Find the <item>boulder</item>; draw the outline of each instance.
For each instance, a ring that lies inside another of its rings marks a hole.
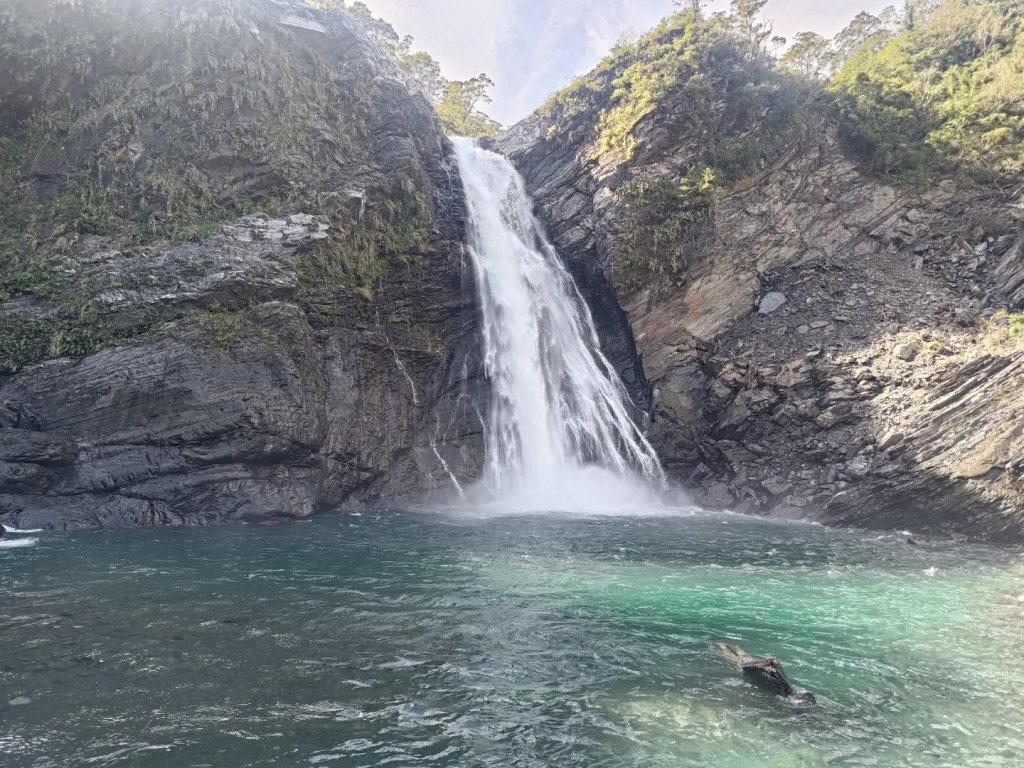
[[[774,291],[766,294],[758,301],[758,310],[760,314],[770,314],[781,308],[787,302],[787,297],[781,292]]]

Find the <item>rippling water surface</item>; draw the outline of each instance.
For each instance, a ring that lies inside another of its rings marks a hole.
[[[548,516],[486,519],[397,512],[388,516],[330,517],[306,524],[38,537],[36,546],[0,549],[0,762],[6,768],[87,766],[335,766],[550,766],[558,768],[824,766],[1024,766],[1024,566],[1019,552],[945,543],[912,546],[903,539],[722,516],[579,519]],[[779,656],[795,682],[817,693],[817,709],[799,710],[751,685],[721,660],[710,644],[716,640],[734,641],[753,653]]]

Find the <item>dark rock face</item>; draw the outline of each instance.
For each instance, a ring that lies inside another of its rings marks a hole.
[[[336,57],[335,83],[359,82],[358,98],[341,90],[339,111],[359,126],[358,146],[348,146],[322,180],[324,193],[300,197],[351,200],[349,213],[305,207],[277,215],[248,215],[199,241],[139,248],[122,244],[117,236],[82,238],[60,264],[59,279],[101,310],[100,328],[116,341],[80,359],[60,356],[0,376],[0,521],[14,527],[76,528],[211,523],[234,519],[304,518],[322,510],[384,506],[448,494],[478,475],[482,451],[480,412],[486,412],[487,393],[478,352],[478,316],[472,272],[463,255],[463,195],[446,140],[431,107],[343,16],[310,11],[304,4],[251,2],[267,14],[298,14],[315,27],[300,29],[282,45],[319,47]],[[353,228],[388,204],[392,180],[402,177],[415,184],[430,224],[406,253],[383,253],[387,268],[368,295],[312,269],[337,228]],[[224,175],[237,190],[304,184],[303,176],[277,178],[291,166],[272,146],[262,162],[230,150],[200,160],[205,173]],[[0,314],[46,319],[65,311],[60,298],[21,296],[0,304]],[[327,147],[352,125],[308,126],[317,145]]]
[[[465,482],[476,475],[481,448],[480,427],[473,404],[486,401],[476,351],[476,307],[457,253],[439,253],[435,275],[414,292],[397,288],[393,301],[416,304],[416,317],[436,324],[436,335],[371,320],[355,323],[343,314],[328,322],[294,304],[294,254],[301,242],[262,253],[256,246],[239,255],[229,280],[223,280],[224,234],[187,250],[213,271],[209,281],[192,276],[179,296],[161,283],[175,283],[172,254],[158,254],[150,268],[160,284],[144,297],[133,293],[128,299],[193,306],[234,292],[264,298],[225,339],[207,316],[188,316],[162,325],[156,333],[78,360],[55,360],[31,366],[0,383],[8,426],[0,429],[0,508],[5,522],[17,527],[73,527],[205,523],[237,518],[307,517],[319,510],[396,502],[453,490],[449,471]],[[258,232],[249,221],[226,231]],[[117,275],[108,259],[101,268]]]
[[[947,181],[917,192],[894,188],[863,174],[843,153],[827,118],[762,161],[760,174],[721,191],[713,224],[690,244],[685,269],[628,285],[616,284],[611,267],[624,214],[613,190],[626,178],[678,179],[689,171],[693,137],[659,130],[671,122],[671,97],[633,131],[638,148],[628,161],[594,151],[595,111],[561,124],[549,115],[535,115],[509,131],[499,142],[523,173],[558,246],[573,270],[605,329],[619,327],[621,315],[603,291],[609,287],[626,316],[652,393],[650,437],[670,474],[704,506],[840,524],[966,534],[1004,540],[1024,538],[1024,496],[1021,471],[1024,365],[1019,341],[984,318],[1000,308],[1020,312],[1019,204]]]

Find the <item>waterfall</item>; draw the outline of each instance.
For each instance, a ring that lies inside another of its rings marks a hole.
[[[586,511],[619,510],[651,506],[666,482],[655,452],[630,415],[634,409],[620,377],[602,353],[590,311],[535,216],[522,179],[506,157],[482,149],[469,139],[454,140],[468,205],[469,248],[476,274],[481,304],[485,368],[492,387],[492,402],[486,432],[487,464],[481,486],[496,505],[519,510]]]

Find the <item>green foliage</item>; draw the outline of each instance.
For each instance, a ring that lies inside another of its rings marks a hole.
[[[699,79],[693,78],[703,67],[703,60],[711,44],[710,31],[699,13],[683,12],[664,22],[649,35],[632,45],[622,46],[604,66],[618,72],[612,81],[610,105],[598,118],[596,153],[618,152],[625,159],[632,157],[637,145],[633,129],[661,104],[669,92],[683,81],[689,80],[699,86]]]
[[[771,27],[758,16],[763,3],[759,1],[735,3],[734,15],[703,16],[698,3],[690,3],[643,38],[619,44],[595,70],[549,100],[542,110],[553,124],[547,138],[552,141],[589,144],[591,161],[621,166],[643,162],[637,155],[643,149],[658,157],[657,150],[670,147],[679,166],[671,177],[634,179],[616,190],[625,215],[613,244],[615,276],[621,285],[632,286],[654,275],[675,273],[686,267],[686,255],[698,235],[713,217],[717,185],[728,186],[757,173],[781,155],[782,149],[802,135],[814,89],[808,82],[780,74],[772,65],[765,46]],[[658,130],[644,130],[648,122]]]
[[[88,4],[58,0],[15,0],[0,8],[0,64],[13,75],[0,81],[0,104],[9,108],[0,119],[0,223],[0,298],[27,293],[55,298],[85,237],[111,237],[119,247],[156,246],[205,238],[223,224],[258,209],[273,214],[313,206],[317,188],[335,185],[339,163],[358,163],[365,118],[358,109],[362,83],[340,79],[330,46],[294,45],[274,6],[251,0],[230,0],[171,14],[161,0],[92,0]],[[32,173],[40,166],[54,179],[44,199],[38,196]],[[235,168],[241,168],[246,187],[239,189]],[[345,12],[367,15],[369,10],[352,7]],[[105,51],[119,51],[113,62]]]
[[[32,295],[43,298],[49,298],[55,296],[59,289],[59,283],[51,265],[38,261],[30,261],[24,268],[12,270],[4,274],[0,274],[0,301],[19,295]]]
[[[157,321],[146,311],[139,311],[133,316],[116,321],[104,317],[102,309],[94,304],[87,303],[77,307],[69,307],[57,315],[41,318],[17,311],[0,315],[0,373],[16,372],[26,365],[49,358],[79,357],[96,352],[111,345],[137,336],[150,330]]]
[[[435,107],[447,134],[477,138],[499,135],[502,127],[480,110],[478,105],[492,101],[486,93],[494,84],[485,73],[464,81],[449,81],[442,75],[439,63],[425,51],[413,51],[413,38],[407,35],[401,38],[387,21],[374,17],[369,7],[357,1],[347,6],[343,0],[306,0],[315,7],[340,11],[353,19],[384,53],[419,85],[423,93]]]
[[[802,122],[807,86],[783,76],[772,68],[764,43],[764,25],[753,16],[703,16],[699,9],[689,8],[665,20],[649,34],[633,43],[620,43],[597,69],[550,99],[542,109],[553,121],[552,132],[568,132],[570,142],[582,141],[581,126],[593,125],[592,157],[613,156],[617,162],[629,162],[638,150],[642,123],[657,112],[659,125],[667,127],[675,143],[707,148],[702,160],[713,167],[720,183],[729,183],[756,169],[762,161],[792,136],[792,130]],[[757,2],[742,11],[757,14]]]
[[[476,77],[463,81],[450,81],[444,86],[442,98],[437,106],[437,111],[447,134],[478,138],[498,135],[502,127],[480,111],[477,105],[491,101],[487,93],[493,82],[486,74],[482,73]]]
[[[669,274],[677,272],[686,265],[686,249],[693,244],[695,237],[712,218],[715,207],[715,178],[712,169],[705,167],[691,173],[677,185],[663,179],[637,179],[627,182],[618,190],[626,212],[623,228],[618,237],[615,263],[616,277],[623,284],[630,285],[655,274]]]
[[[0,103],[9,108],[0,152],[0,295],[23,293],[53,296],[53,261],[73,253],[84,237],[114,236],[120,245],[160,244],[201,238],[255,207],[256,195],[238,194],[227,175],[212,173],[197,163],[225,149],[216,145],[229,136],[242,163],[266,163],[269,152],[278,178],[300,174],[318,180],[310,126],[333,120],[346,125],[328,94],[320,93],[307,70],[329,71],[328,59],[319,64],[272,42],[248,21],[260,6],[243,0],[227,0],[206,13],[170,14],[155,0],[97,0],[83,4],[49,0],[15,0],[0,10],[0,61],[13,76],[0,83]],[[141,67],[139,55],[160,61],[161,70],[131,77],[116,70],[116,66]],[[28,174],[41,166],[53,180],[45,198],[39,198]],[[114,64],[101,52],[109,48],[120,51]]]
[[[943,171],[960,170],[982,180],[996,180],[1024,173],[1024,22],[1017,0],[944,0],[926,15],[918,15],[911,26],[879,48],[865,43],[846,63],[831,85],[842,124],[842,134],[848,148],[875,172],[921,181]]]
[[[822,36],[813,32],[802,32],[797,34],[792,44],[780,60],[780,64],[783,69],[801,77],[816,80],[823,76],[828,67],[829,61],[828,41]]]
[[[1011,335],[1020,338],[1024,338],[1024,313],[1012,313],[1007,315],[1007,320]]]
[[[415,253],[427,244],[433,215],[427,200],[411,178],[403,177],[394,181],[391,187],[382,193],[378,202],[370,207],[360,216],[338,211],[332,218],[335,223],[327,240],[298,257],[299,276],[305,291],[330,295],[338,285],[347,287],[367,299],[372,297],[374,289],[388,274],[394,259],[414,271],[423,267],[422,260]]]
[[[903,25],[903,17],[890,5],[877,15],[861,11],[832,39],[827,41],[827,45],[823,50],[823,59],[821,63],[821,74],[832,78],[855,53],[864,50],[879,51],[898,34]]]
[[[280,9],[261,0],[230,0],[170,7],[162,0],[11,0],[0,6],[0,69],[11,75],[0,78],[0,299],[25,294],[48,299],[38,317],[8,307],[0,319],[0,373],[50,357],[83,355],[151,330],[156,324],[182,315],[154,317],[139,309],[111,314],[76,294],[77,254],[105,247],[155,249],[208,236],[225,223],[258,209],[274,216],[301,209],[330,216],[330,239],[298,257],[303,291],[331,295],[344,286],[367,297],[396,264],[415,276],[425,261],[418,253],[429,237],[433,211],[413,179],[421,173],[414,161],[384,186],[367,189],[365,215],[352,210],[349,199],[335,192],[340,180],[361,172],[374,116],[368,114],[363,75],[337,66],[337,49],[313,43],[279,23]],[[317,5],[336,8],[373,27],[386,52],[430,90],[429,79],[440,71],[428,55],[411,51],[411,39],[400,39],[362,5],[324,1]],[[208,337],[223,348],[260,331],[247,311],[219,310],[204,317]]]
[[[279,341],[277,335],[258,324],[254,319],[251,309],[227,309],[219,308],[202,312],[200,316],[204,332],[201,337],[201,343],[209,347],[228,352],[247,339],[258,339],[270,343]]]
[[[25,365],[40,359],[47,355],[54,330],[52,323],[20,313],[4,315],[0,324],[0,373],[17,371]]]

